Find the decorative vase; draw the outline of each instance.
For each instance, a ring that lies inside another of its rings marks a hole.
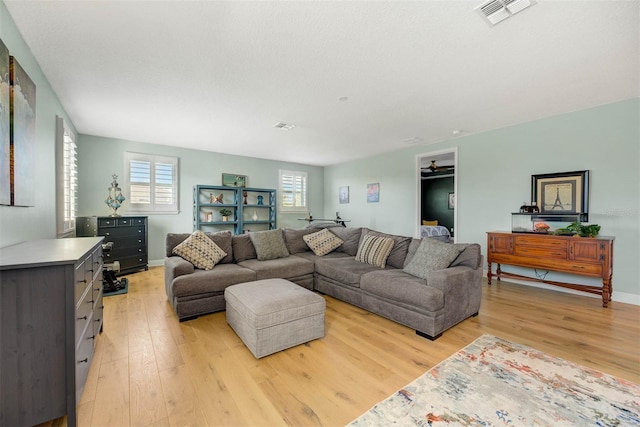
[[[258,216],[255,210],[254,211],[252,216],[252,220],[255,221],[259,220],[258,219]]]
[[[223,222],[227,222],[228,220],[228,216],[222,216],[222,220]]]
[[[113,217],[117,217],[121,216],[116,212],[121,206],[125,200],[125,198],[122,194],[122,191],[117,182],[117,175],[112,175],[113,180],[110,187],[108,189],[108,196],[104,203],[114,212],[109,216]]]

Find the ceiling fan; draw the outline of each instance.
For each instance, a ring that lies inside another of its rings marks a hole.
[[[437,166],[435,160],[432,160],[430,165],[422,170],[429,170],[432,172],[442,172],[453,171],[454,169],[454,165],[444,166]]]

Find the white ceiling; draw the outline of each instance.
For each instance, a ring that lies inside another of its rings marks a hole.
[[[30,1],[3,0],[10,13],[79,133],[316,165],[328,165],[409,147],[408,140],[428,144],[467,134],[475,133],[640,96],[640,1],[539,0],[535,5],[491,28],[474,9],[481,1],[452,0],[442,1]],[[289,132],[272,127],[278,121],[296,125]]]

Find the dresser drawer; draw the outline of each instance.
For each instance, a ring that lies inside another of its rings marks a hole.
[[[87,328],[93,307],[93,291],[88,291],[90,292],[85,293],[81,301],[76,305],[75,320],[75,340],[76,346],[81,338],[80,337],[87,333]],[[90,328],[89,336],[93,336],[93,330]]]
[[[566,248],[556,248],[554,247],[550,248],[530,247],[517,245],[514,251],[514,255],[521,256],[525,256],[541,258],[550,259],[548,258],[554,259],[567,260],[567,252]]]
[[[520,236],[514,236],[515,246],[533,246],[545,248],[564,248],[566,251],[567,243],[566,239],[558,238],[554,238],[546,235],[542,238],[532,235],[524,235]]]
[[[95,298],[93,314],[93,335],[96,336],[100,333],[102,329],[103,319],[103,292],[101,287],[99,291]]]
[[[88,328],[85,333],[80,339],[76,347],[75,360],[75,371],[76,369],[75,383],[77,392],[76,397],[76,404],[80,397],[85,384],[89,369],[92,361],[94,349],[94,337],[92,328]],[[93,321],[91,317],[89,321]]]
[[[98,233],[105,236],[105,241],[113,241],[113,239],[117,239],[130,236],[145,236],[145,227],[136,225],[135,226],[125,227],[110,228],[100,229]]]
[[[135,267],[146,266],[147,262],[147,258],[146,254],[141,256],[137,256],[124,258],[119,259],[121,270]]]
[[[74,300],[76,304],[81,300],[83,296],[91,282],[91,279],[87,279],[87,275],[86,260],[84,260],[76,266],[74,274],[74,292],[75,298]]]

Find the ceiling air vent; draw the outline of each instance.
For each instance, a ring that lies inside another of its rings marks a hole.
[[[534,0],[489,0],[474,9],[492,25],[496,24],[525,9],[535,4]]]
[[[295,125],[293,124],[289,124],[282,122],[278,122],[272,126],[275,128],[276,128],[284,130],[289,130],[295,127]]]

